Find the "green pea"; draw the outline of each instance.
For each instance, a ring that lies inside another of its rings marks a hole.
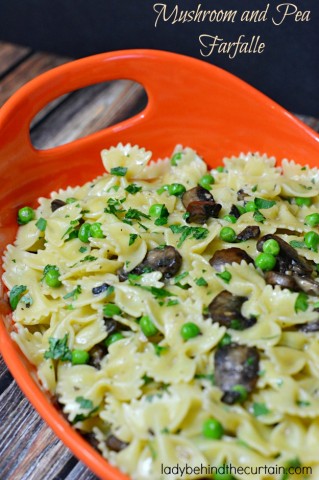
[[[299,206],[307,206],[307,207],[311,206],[312,202],[312,198],[310,197],[295,197],[295,203]]]
[[[223,217],[224,220],[234,224],[235,223],[237,222],[237,218],[234,215],[228,214]]]
[[[149,215],[156,218],[164,218],[168,216],[169,214],[169,213],[165,205],[163,204],[154,204],[150,207],[149,211]]]
[[[211,188],[211,185],[215,183],[215,181],[214,177],[210,174],[204,174],[206,175],[202,176],[199,182],[199,185],[208,190],[212,189]]]
[[[68,204],[69,204],[73,203],[77,201],[77,199],[73,197],[70,197],[68,198],[64,201]]]
[[[255,203],[253,202],[255,201],[248,201],[245,205],[245,211],[248,212],[253,212],[257,210],[257,207]]]
[[[305,224],[311,227],[314,227],[319,225],[319,213],[312,213],[314,214],[307,215],[305,218]]]
[[[121,313],[121,309],[116,304],[112,303],[108,303],[104,305],[103,309],[103,313],[105,317],[111,318],[115,315],[120,315]]]
[[[121,332],[116,332],[118,333],[115,333],[106,338],[105,342],[104,343],[106,347],[108,347],[114,343],[124,338],[124,337]]]
[[[34,210],[30,207],[26,206],[27,207],[22,207],[18,212],[18,223],[21,225],[23,225],[28,223],[35,218],[35,214]]]
[[[247,399],[248,395],[247,389],[243,386],[239,384],[240,385],[235,385],[232,389],[232,391],[239,393],[239,394],[240,395],[238,400],[241,404],[242,403]]]
[[[78,237],[82,242],[87,243],[89,242],[89,238],[91,235],[91,224],[87,223],[83,223],[80,228],[78,233]]]
[[[101,223],[97,222],[94,223],[90,225],[90,229],[89,236],[93,237],[94,238],[104,238],[104,236],[103,232],[101,228]],[[88,223],[87,225],[89,225]]]
[[[149,316],[142,316],[139,322],[141,329],[145,336],[148,337],[154,336],[157,332],[158,334],[158,330],[157,328],[152,321]]]
[[[220,237],[222,240],[230,243],[234,243],[236,240],[237,236],[235,231],[230,227],[223,227],[220,232]]]
[[[184,186],[184,185],[178,183],[174,183],[170,185],[169,185],[167,190],[170,195],[179,196],[181,196],[186,190],[186,188]]]
[[[204,437],[217,440],[221,438],[224,434],[224,429],[222,425],[217,419],[213,418],[210,418],[203,422],[202,433]]]
[[[187,322],[182,326],[180,331],[182,338],[186,341],[197,336],[201,333],[199,328],[195,323],[191,322]]]
[[[71,360],[73,365],[79,365],[88,363],[90,357],[89,353],[83,350],[75,349],[76,350],[72,350],[71,356]]]
[[[316,232],[310,231],[311,232],[307,232],[304,237],[304,242],[307,247],[312,250],[316,252],[318,248],[319,240],[319,236]]]
[[[52,288],[56,288],[60,287],[62,283],[61,282],[59,279],[60,273],[58,267],[52,265],[46,272],[44,276],[44,280],[47,285]]]
[[[270,240],[266,240],[263,245],[263,252],[269,254],[274,255],[274,256],[278,255],[280,251],[280,247],[278,242],[277,241],[273,239],[268,239]]]
[[[256,257],[255,262],[255,266],[259,268],[264,271],[269,271],[273,269],[276,263],[276,257],[273,255],[269,253],[261,253]]]

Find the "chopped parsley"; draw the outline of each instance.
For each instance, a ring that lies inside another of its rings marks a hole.
[[[256,192],[256,191],[258,187],[258,185],[254,185],[252,188],[252,192]]]
[[[123,213],[125,213],[125,211],[122,207],[121,204],[126,200],[125,198],[120,200],[111,198],[107,200],[108,208],[107,206],[104,210],[105,213],[112,214],[118,218],[118,214]]]
[[[47,224],[47,220],[41,217],[40,217],[36,223],[36,227],[41,231],[45,231]]]
[[[73,238],[77,237],[78,233],[78,230],[75,228],[79,225],[79,221],[77,220],[74,220],[70,221],[70,226],[61,237],[62,239],[67,236],[69,237],[65,240],[67,241],[72,239]]]
[[[82,245],[79,249],[80,254],[81,253],[85,253],[88,249],[87,247],[83,246]]]
[[[208,236],[209,230],[203,227],[191,227],[175,224],[174,224],[169,226],[169,227],[174,234],[181,234],[181,236],[177,245],[178,249],[180,247],[187,238],[194,239],[204,239]]]
[[[122,167],[118,166],[120,167],[115,167],[111,168],[110,173],[111,175],[120,176],[122,177],[126,175],[128,168],[126,167]]]
[[[139,210],[131,208],[129,208],[125,215],[125,219],[134,219],[139,221],[143,218],[150,219],[150,216],[145,214]]]
[[[216,273],[216,277],[217,276],[223,280],[224,282],[228,284],[230,281],[232,277],[231,273],[226,270],[224,272],[220,273]]]
[[[80,259],[81,264],[83,262],[92,262],[98,259],[97,258],[97,257],[90,255],[85,256],[81,261]]]
[[[171,165],[173,166],[177,166],[177,162],[182,159],[182,152],[178,152],[174,154],[171,158]]]
[[[201,379],[210,381],[213,386],[215,383],[215,378],[213,373],[211,374],[195,374],[195,379]]]
[[[268,209],[272,207],[276,204],[276,201],[272,200],[268,200],[256,197],[254,200],[255,206],[256,204],[257,209]]]
[[[307,401],[299,400],[295,403],[299,406],[302,407],[306,407],[311,405],[311,402]]]
[[[129,234],[129,241],[128,245],[130,246],[134,244],[134,243],[139,236],[138,234]]]
[[[68,340],[68,334],[64,334],[66,335],[61,339],[58,339],[53,337],[49,337],[49,350],[45,351],[44,354],[44,358],[47,359],[52,359],[56,360],[59,359],[62,361],[71,361],[72,357],[72,354],[70,349],[69,349],[67,344]]]
[[[266,219],[262,213],[258,210],[254,212],[253,217],[256,222],[258,222],[263,223],[265,220]]]
[[[152,344],[154,348],[156,356],[160,356],[165,353],[169,350],[169,346],[161,346],[157,344]]]
[[[112,186],[106,191],[109,192],[113,190],[116,192],[118,191],[120,187],[118,186],[120,185],[116,185]]]
[[[131,194],[134,195],[143,189],[139,186],[134,183],[133,183],[129,185],[125,188],[125,192],[126,191]]]
[[[189,273],[187,270],[186,272],[184,272],[176,276],[174,279],[175,284],[179,282],[190,274]]]
[[[80,285],[77,285],[77,287],[75,289],[63,296],[64,299],[72,298],[73,300],[77,300],[78,296],[82,293],[82,289]]]
[[[79,402],[80,407],[83,409],[92,409],[93,407],[93,402],[89,399],[87,399],[82,396],[79,396],[75,399],[78,404]]]
[[[10,293],[9,298],[10,305],[13,311],[14,310],[16,309],[19,302],[24,293],[27,291],[27,287],[23,285],[16,285],[11,289]]]
[[[208,284],[206,280],[202,277],[199,277],[199,278],[195,280],[196,285],[199,286],[206,286],[204,287],[208,286]]]
[[[294,248],[307,248],[304,242],[302,241],[293,240],[288,243]]]
[[[256,417],[269,414],[270,412],[270,411],[265,404],[266,403],[259,403],[255,402],[254,404],[253,402],[253,415]]]

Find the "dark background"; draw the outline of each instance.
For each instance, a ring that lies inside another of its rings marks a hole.
[[[291,0],[293,2],[256,0],[202,0],[201,2],[192,0],[161,1],[145,0],[0,0],[0,40],[10,41],[37,49],[78,57],[106,51],[131,48],[151,48],[167,50],[193,56],[215,64],[237,75],[265,93],[288,109],[298,113],[319,116],[319,0]],[[210,23],[206,21],[201,23],[182,23],[160,22],[155,29],[156,14],[153,9],[154,3],[166,3],[169,13],[176,4],[181,9],[195,9],[200,2],[203,10],[235,10],[239,12],[236,23]],[[226,54],[215,53],[211,56],[206,58],[201,57],[198,36],[202,33],[221,37],[226,41],[236,41],[240,34],[245,34],[248,40],[253,35],[259,35],[266,46],[263,54],[241,54],[231,61]],[[295,22],[292,15],[280,26],[273,25],[270,16],[277,16],[276,7],[283,3],[293,3],[301,10],[311,10],[311,22]],[[263,10],[270,3],[270,14],[267,22],[255,23],[243,23],[239,21],[240,15],[244,10],[255,9]]]

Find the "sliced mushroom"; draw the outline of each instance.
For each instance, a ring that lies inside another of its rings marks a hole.
[[[98,444],[99,446],[99,442],[93,432],[87,432],[89,433],[84,433],[82,434],[84,438],[85,438],[87,442],[89,442],[92,447],[97,451],[99,451]]]
[[[247,299],[247,297],[238,296],[232,295],[229,291],[224,290],[215,297],[208,307],[209,315],[212,320],[227,328],[232,328],[238,330],[242,330],[250,327],[256,323],[255,317],[249,318],[244,317],[241,313],[241,308],[243,304]]]
[[[182,202],[185,208],[187,209],[189,204],[193,202],[203,201],[214,202],[215,202],[213,195],[206,189],[200,186],[198,186],[186,191],[182,196]]]
[[[240,399],[240,393],[234,387],[240,386],[245,388],[248,393],[252,392],[256,385],[258,377],[259,367],[259,354],[257,348],[231,343],[220,348],[216,351],[214,361],[214,373],[215,383],[224,393],[221,399],[223,403],[233,404]]]
[[[123,268],[118,271],[119,281],[125,281],[128,277],[128,273],[139,275],[148,269],[152,271],[157,271],[161,272],[164,278],[170,278],[176,275],[180,268],[182,263],[182,257],[178,251],[172,246],[166,246],[162,247],[158,247],[149,251],[143,261],[138,265],[130,272],[126,272]]]
[[[296,275],[293,276],[293,277],[299,289],[308,294],[311,295],[319,296],[319,283],[314,280],[310,277],[304,277]]]
[[[277,241],[280,247],[280,251],[277,257],[277,263],[276,268],[280,273],[284,273],[288,270],[293,272],[299,275],[307,275],[311,274],[313,270],[313,266],[311,262],[298,254],[298,253],[294,248],[281,238],[279,236],[272,234],[268,234],[259,239],[256,246],[258,251],[262,252],[264,242],[270,239],[273,239]]]
[[[88,364],[94,367],[99,370],[101,367],[101,362],[104,357],[107,353],[107,349],[105,345],[102,343],[100,343],[91,348],[92,349],[88,352],[90,356]]]
[[[109,284],[105,283],[102,284],[92,288],[92,292],[94,295],[98,295],[102,293],[107,291],[107,290],[110,286]]]
[[[236,205],[233,204],[229,213],[229,214],[234,216],[234,217],[238,219],[241,215],[240,211],[239,210]]]
[[[282,288],[286,288],[292,290],[298,290],[297,285],[295,281],[293,276],[275,272],[276,271],[269,271],[265,273],[265,277],[264,277],[267,284],[274,286],[278,285]]]
[[[222,207],[220,204],[214,202],[208,201],[195,201],[188,204],[187,211],[189,214],[188,218],[186,219],[187,223],[193,223],[204,224],[208,218],[217,218],[220,211]]]
[[[319,331],[319,320],[317,320],[303,324],[298,327],[298,330],[303,332],[306,333],[310,333]]]
[[[238,201],[242,201],[249,195],[242,189],[241,189],[237,191],[237,197]]]
[[[237,263],[241,263],[242,260],[244,260],[248,263],[254,263],[253,259],[243,250],[236,247],[232,247],[227,249],[217,250],[209,261],[210,265],[218,271],[222,271],[224,266],[233,262]]]
[[[66,205],[66,204],[63,200],[59,199],[53,199],[55,200],[51,201],[51,211],[53,212],[62,207]]]
[[[105,442],[107,447],[111,450],[117,452],[119,452],[124,449],[129,445],[128,443],[121,440],[119,438],[112,434],[110,434],[106,439],[106,441]]]
[[[250,239],[254,239],[258,238],[260,234],[260,230],[259,226],[247,226],[244,230],[237,235],[237,240],[242,241],[246,241]]]

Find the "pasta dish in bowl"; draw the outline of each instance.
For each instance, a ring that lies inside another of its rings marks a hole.
[[[305,149],[315,151],[315,137],[278,108],[278,126],[263,128],[260,136],[244,135],[248,125],[239,128],[233,140],[234,157],[223,131],[229,119],[219,118],[221,129],[208,136],[209,118],[193,110],[193,132],[186,143],[191,128],[187,122],[165,138],[154,141],[154,86],[149,85],[149,105],[139,118],[94,136],[51,151],[36,152],[23,142],[16,163],[33,160],[28,177],[11,193],[9,187],[2,194],[11,207],[3,220],[5,244],[3,280],[7,288],[12,316],[8,317],[7,328],[12,335],[3,336],[2,349],[9,366],[16,361],[15,376],[41,413],[75,452],[102,478],[125,478],[112,464],[135,479],[162,478],[209,478],[223,473],[195,469],[200,467],[220,469],[232,464],[238,471],[233,477],[240,479],[250,478],[248,471],[239,472],[240,466],[269,468],[253,478],[281,478],[279,468],[311,468],[315,476],[318,467],[313,444],[317,437],[316,361],[317,339],[317,268],[318,226],[317,169],[306,166]],[[273,153],[283,158],[284,143],[296,129],[295,159],[276,165]],[[51,405],[30,375],[26,380],[21,377],[34,364],[43,389],[49,393]],[[253,101],[265,105],[265,118],[274,105],[253,91]],[[178,139],[196,149],[179,146],[168,156],[168,140]],[[267,141],[269,157],[256,153],[244,154],[258,143],[262,149]],[[190,60],[184,71],[196,71],[202,63]],[[48,177],[48,169],[59,161],[59,175]],[[101,150],[105,174],[97,166],[97,149]],[[205,122],[205,136],[196,133],[198,121]],[[160,116],[157,132],[161,132],[168,115]],[[109,464],[81,437],[85,437],[108,460]],[[12,143],[6,142],[3,152],[12,155]],[[192,470],[173,473],[175,465]],[[170,63],[170,59],[158,53],[158,60]],[[270,132],[279,139],[272,146]],[[183,78],[183,59],[178,65]],[[221,148],[227,155],[222,165]],[[238,80],[238,90],[247,88]],[[115,142],[121,134],[124,143]],[[24,358],[13,344],[17,342]],[[17,218],[20,225],[15,239]],[[48,184],[36,182],[42,177]],[[22,363],[25,356],[31,364]]]

